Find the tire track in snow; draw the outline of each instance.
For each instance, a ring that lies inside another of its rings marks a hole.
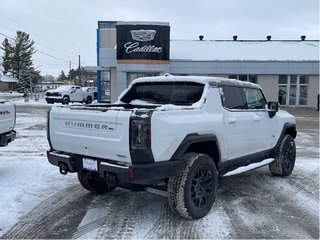
[[[191,220],[183,218],[172,212],[167,201],[161,211],[162,213],[159,217],[157,221],[154,225],[144,237],[146,239],[214,239],[221,239],[226,238],[230,235],[230,231],[232,231],[232,227],[229,221],[228,216],[223,207],[221,200],[217,199],[211,211],[204,218],[196,220]]]
[[[130,239],[133,237],[133,233],[136,224],[139,211],[137,208],[137,206],[142,196],[141,193],[133,193],[129,191],[125,190],[124,191],[120,190],[118,194],[114,195],[109,203],[107,208],[108,210],[106,221],[104,223],[99,229],[98,233],[96,237],[98,239],[106,239],[104,238],[113,239]]]
[[[33,239],[38,238],[42,239],[71,238],[73,233],[78,226],[86,212],[87,207],[93,199],[94,195],[89,193],[79,185],[75,185],[65,189],[51,196],[40,204],[27,214],[5,234],[1,237],[8,239]]]
[[[304,191],[304,186],[314,180],[310,177],[303,178],[298,182],[291,177],[284,178],[272,177],[261,170],[256,170],[256,173],[246,174],[237,177],[237,187],[233,186],[233,182],[236,181],[236,177],[227,178],[222,181],[226,184],[222,188],[223,192],[218,195],[223,195],[224,200],[225,198],[224,207],[228,214],[234,230],[234,235],[230,238],[246,238],[250,237],[259,238],[264,238],[268,236],[272,238],[319,238],[318,227],[319,217],[315,219],[303,209],[295,203],[295,197],[302,191]],[[311,175],[317,175],[318,170],[309,173]],[[306,221],[310,223],[306,226]],[[312,201],[316,200],[312,198]],[[298,232],[296,229],[300,229]]]
[[[145,192],[133,192],[122,189],[117,189],[104,195],[97,196],[92,202],[88,211],[89,215],[90,215],[90,212],[102,211],[98,214],[94,214],[100,216],[99,218],[92,221],[89,219],[95,216],[89,216],[86,220],[84,216],[85,222],[90,221],[90,222],[83,225],[78,228],[73,235],[72,238],[80,238],[89,236],[89,238],[106,239],[133,239],[140,238],[141,227],[145,227],[138,224],[144,224],[143,218],[147,217],[147,221],[151,221],[148,218],[148,212],[151,207],[147,206],[159,201],[155,201],[155,195],[149,194]],[[90,234],[91,231],[96,231],[96,233]]]

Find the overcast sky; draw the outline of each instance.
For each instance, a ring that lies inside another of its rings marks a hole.
[[[68,61],[72,61],[72,68],[77,68],[78,62],[78,55],[81,55],[81,66],[96,66],[96,36],[97,22],[102,20],[117,21],[153,21],[170,22],[170,39],[198,39],[198,35],[204,35],[205,40],[232,39],[232,35],[238,35],[238,39],[265,39],[267,35],[271,35],[273,39],[300,39],[300,35],[306,35],[309,40],[319,39],[319,0],[189,0],[74,0],[0,0],[0,42],[2,43],[6,35],[13,38],[16,31],[22,30],[30,34],[31,38],[36,42],[35,46],[38,51],[34,56],[34,65],[43,75],[50,74],[56,77],[63,69],[66,73],[70,70]],[[0,51],[1,58],[4,53]]]

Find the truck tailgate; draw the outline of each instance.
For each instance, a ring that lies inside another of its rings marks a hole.
[[[0,134],[8,132],[12,130],[14,130],[13,129],[15,125],[15,118],[16,117],[15,110],[15,105],[9,102],[0,101]]]
[[[80,107],[60,107],[58,106],[51,109],[49,117],[49,139],[54,150],[62,151],[86,156],[106,159],[125,162],[131,162],[129,147],[129,129],[130,117],[132,113],[130,110],[114,109],[92,109]]]

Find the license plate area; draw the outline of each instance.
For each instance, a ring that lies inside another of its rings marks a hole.
[[[98,162],[96,160],[87,158],[84,158],[82,159],[83,167],[84,168],[88,170],[94,171],[98,171]]]

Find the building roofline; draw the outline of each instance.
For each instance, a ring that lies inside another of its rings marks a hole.
[[[183,41],[206,42],[271,42],[269,43],[274,42],[318,42],[319,44],[320,40],[301,40],[287,39],[269,40],[271,41],[265,40],[260,40],[256,39],[248,40],[229,40],[231,39],[223,40],[224,39],[216,40],[208,40],[190,39],[170,39],[170,41]]]
[[[157,25],[166,26],[170,26],[169,23],[170,22],[156,22],[140,21],[119,21],[118,20],[117,25]]]

